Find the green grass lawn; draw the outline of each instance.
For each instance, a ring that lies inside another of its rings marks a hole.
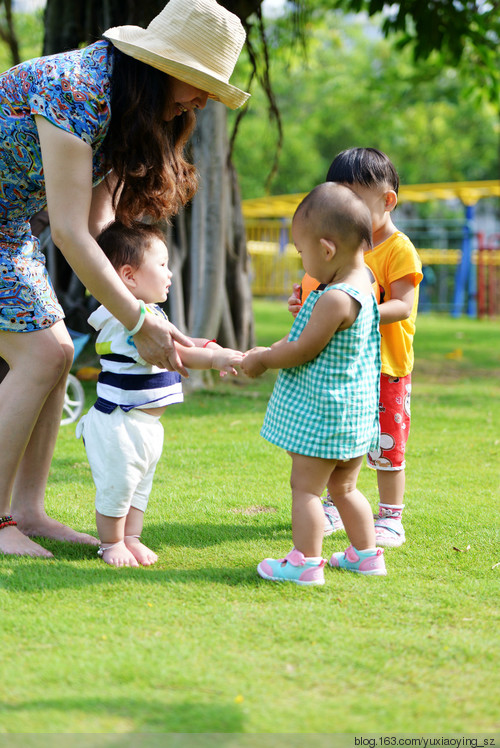
[[[149,568],[116,570],[103,564],[92,549],[43,540],[56,559],[0,558],[0,602],[3,648],[0,687],[0,733],[435,733],[493,733],[499,731],[498,602],[500,566],[498,507],[500,477],[499,322],[422,315],[418,322],[411,433],[408,452],[404,547],[386,551],[387,578],[369,578],[327,569],[325,587],[308,589],[265,582],[257,576],[255,566],[265,556],[285,555],[291,547],[289,457],[258,436],[274,377],[218,384],[213,390],[189,393],[183,406],[171,407],[164,416],[165,444],[145,522],[144,540],[159,553],[159,563]],[[50,513],[79,529],[95,533],[92,482],[84,448],[72,425],[61,428],[47,498]],[[287,333],[290,322],[285,303],[261,301],[254,303],[259,343],[267,344]],[[364,467],[359,484],[376,509],[375,475]],[[324,556],[347,546],[344,532],[325,538]],[[87,384],[87,405],[91,405],[94,386]]]

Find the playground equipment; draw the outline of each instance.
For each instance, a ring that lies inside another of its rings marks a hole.
[[[480,318],[486,316],[492,317],[500,314],[500,233],[496,233],[486,237],[481,231],[477,235],[478,248],[477,263],[477,316]]]
[[[500,196],[500,180],[475,182],[426,184],[400,187],[399,202],[424,202],[437,199],[441,200],[460,199],[465,209],[465,220],[459,224],[455,220],[450,227],[439,221],[425,223],[425,235],[419,227],[398,217],[398,227],[410,236],[422,260],[424,271],[424,281],[421,288],[422,311],[433,309],[448,312],[457,318],[465,311],[468,316],[500,315],[500,234],[485,235],[474,231],[475,207],[480,198]],[[292,282],[300,280],[302,273],[300,260],[293,247],[289,233],[290,223],[296,208],[306,193],[244,200],[242,204],[247,236],[247,245],[252,264],[253,279],[252,290],[255,295],[288,296]]]

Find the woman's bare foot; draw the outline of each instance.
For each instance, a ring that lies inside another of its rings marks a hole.
[[[128,549],[124,541],[119,541],[112,544],[103,544],[98,551],[98,555],[108,564],[119,568],[122,567],[138,567],[139,563],[134,556]]]
[[[125,544],[129,550],[134,556],[137,561],[142,565],[147,566],[154,564],[158,559],[158,555],[142,543],[138,537],[134,536],[125,536]]]
[[[88,534],[79,532],[45,515],[42,516],[25,518],[14,516],[18,523],[18,526],[21,532],[30,537],[42,537],[62,541],[91,545],[95,546],[99,545],[99,540],[95,537]]]
[[[53,554],[38,544],[33,542],[14,525],[5,527],[0,530],[0,553],[7,555],[30,556],[36,557],[53,558]]]

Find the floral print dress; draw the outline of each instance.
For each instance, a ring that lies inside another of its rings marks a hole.
[[[45,187],[40,145],[34,115],[43,116],[54,125],[76,136],[91,146],[93,155],[93,186],[105,177],[106,168],[102,147],[108,129],[111,113],[110,105],[112,61],[111,47],[107,41],[99,41],[83,49],[27,61],[0,74],[0,331],[26,332],[47,328],[65,315],[56,297],[45,266],[45,259],[37,239],[32,235],[29,219],[36,213],[46,207]]]

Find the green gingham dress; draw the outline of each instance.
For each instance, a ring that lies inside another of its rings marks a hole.
[[[362,455],[378,447],[379,439],[378,408],[379,404],[380,354],[379,314],[375,297],[371,295],[365,296],[348,284],[340,283],[309,294],[294,322],[288,337],[289,341],[297,340],[305,327],[320,296],[334,289],[339,289],[351,296],[362,305],[357,318],[351,327],[334,334],[325,348],[311,361],[302,365],[280,370],[267,410],[261,433],[266,440],[293,453],[329,459],[346,460]]]

